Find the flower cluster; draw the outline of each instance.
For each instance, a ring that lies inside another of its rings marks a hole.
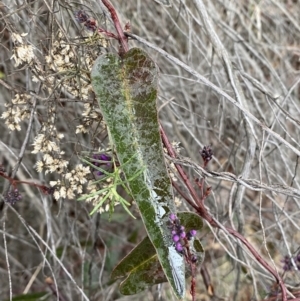
[[[59,174],[63,173],[68,166],[69,162],[63,159],[64,152],[59,148],[60,141],[64,136],[63,134],[59,133],[54,125],[49,124],[48,126],[44,125],[41,129],[40,133],[36,137],[33,144],[33,148],[32,154],[42,153],[44,158],[36,163],[36,168],[38,172],[45,171],[46,174],[50,172],[51,173],[55,172]]]
[[[186,240],[188,241],[195,237],[197,232],[196,230],[190,230],[190,231],[186,233],[185,228],[185,227],[181,225],[179,220],[176,215],[172,213],[169,217],[171,224],[170,228],[171,228],[172,239],[175,244],[175,247],[176,251],[182,254],[184,253],[184,248],[186,245],[185,239]]]
[[[78,45],[70,44],[68,40],[60,30],[56,36],[48,55],[45,56],[46,68],[41,68],[37,65],[34,71],[33,81],[42,82],[47,88],[48,94],[58,93],[60,87],[66,94],[84,101],[82,117],[78,126],[77,126],[75,134],[86,133],[93,128],[95,122],[97,129],[104,129],[105,125],[102,121],[102,116],[96,102],[88,102],[91,98],[92,89],[89,74],[95,59],[99,56],[99,46],[98,42],[104,39],[98,36],[96,43],[88,43],[85,48]],[[83,192],[83,184],[87,183],[91,174],[90,168],[79,164],[72,169],[69,166],[69,160],[65,160],[65,153],[60,149],[61,141],[64,137],[63,133],[59,133],[55,125],[57,107],[54,102],[48,101],[48,120],[43,122],[40,132],[35,138],[32,153],[36,154],[41,153],[43,157],[35,165],[38,172],[53,173],[57,173],[60,179],[50,182],[50,185],[55,188],[53,194],[56,199],[67,198],[72,199]]]
[[[200,153],[205,165],[211,160],[213,155],[213,151],[211,147],[212,146],[204,146],[201,152]]]
[[[65,114],[75,107],[76,115],[80,109],[82,113],[81,119],[76,117],[78,123],[73,135],[90,132],[95,137],[99,137],[95,131],[106,131],[106,126],[102,120],[102,116],[92,90],[90,75],[90,71],[95,60],[101,53],[101,47],[107,47],[107,40],[99,34],[94,34],[97,27],[97,22],[82,11],[76,14],[76,19],[91,31],[85,32],[85,37],[71,35],[66,37],[68,30],[57,31],[51,39],[50,48],[45,51],[46,48],[38,49],[38,45],[31,44],[26,33],[12,33],[13,50],[11,57],[15,66],[22,66],[27,65],[32,81],[40,84],[40,92],[36,99],[38,103],[36,107],[37,119],[41,127],[32,144],[33,148],[32,153],[40,156],[35,165],[36,170],[45,174],[52,173],[55,181],[52,181],[48,193],[53,194],[56,199],[63,198],[74,198],[77,194],[81,194],[83,190],[83,184],[87,183],[91,177],[90,167],[84,167],[81,163],[72,167],[62,147],[64,135],[60,131],[65,128],[57,128],[59,116],[59,110],[63,109]],[[28,119],[32,110],[33,98],[29,93],[16,93],[13,99],[6,105],[6,110],[1,117],[10,130],[21,130],[21,121]],[[6,199],[13,204],[18,199],[16,193],[10,192]],[[72,107],[67,104],[72,101]],[[82,137],[75,137],[78,141]],[[68,139],[72,139],[68,134]]]
[[[75,198],[76,194],[81,194],[83,191],[83,187],[82,185],[88,182],[88,176],[90,173],[90,168],[87,166],[83,166],[82,164],[78,164],[73,170],[67,172],[63,175],[62,180],[52,181],[50,182],[50,186],[55,188],[55,190],[53,194],[55,198],[55,199],[66,198],[72,199]]]
[[[85,105],[84,103],[84,109],[81,115],[82,115],[81,124],[76,127],[76,134],[81,133],[87,133],[90,129],[93,123],[93,122],[97,122],[99,125],[99,120],[101,120],[100,124],[100,128],[104,129],[106,126],[98,109],[96,109],[95,105],[90,103],[86,103]]]
[[[286,255],[283,260],[280,261],[284,264],[283,266],[283,270],[286,271],[290,271],[294,269],[294,264],[293,266],[292,259],[287,255]],[[297,256],[293,257],[293,260],[298,270],[300,270],[300,252]]]
[[[84,57],[80,52],[80,50],[73,47],[64,39],[63,35],[60,31],[55,41],[52,46],[50,53],[45,57],[48,69],[47,81],[54,86],[58,76],[68,75],[63,81],[63,88],[65,89],[75,97],[79,97],[84,100],[88,99],[89,94],[92,90],[88,74],[92,67],[93,62],[96,57],[96,52],[94,56],[89,55]],[[78,66],[82,66],[80,77],[76,76],[76,70]]]
[[[13,50],[13,54],[11,58],[15,60],[15,66],[18,66],[24,63],[30,64],[33,60],[35,58],[33,45],[27,44],[24,38],[29,33],[22,33],[21,35],[14,33],[12,35],[12,40],[15,44],[15,46]]]
[[[6,126],[12,131],[16,130],[19,131],[21,130],[20,122],[24,120],[29,118],[30,114],[30,110],[32,105],[31,96],[27,94],[22,94],[16,93],[14,97],[10,103],[5,104],[6,110],[7,111],[3,112],[1,118],[5,120]],[[12,40],[14,44],[13,53],[11,57],[15,62],[15,66],[21,65],[25,63],[31,67],[34,65],[33,63],[38,61],[34,53],[34,48],[32,45],[28,44],[25,38],[28,34],[26,33],[19,34],[15,33],[12,33]]]
[[[72,98],[78,98],[84,102],[84,108],[80,122],[76,129],[76,134],[81,133],[87,133],[92,127],[93,123],[97,123],[98,129],[100,124],[101,128],[105,128],[99,108],[96,101],[92,102],[86,102],[91,100],[92,92],[92,88],[89,74],[95,60],[99,55],[99,42],[102,46],[106,45],[104,39],[98,35],[99,36],[87,40],[85,48],[75,45],[71,45],[68,40],[64,37],[63,33],[59,31],[49,53],[45,58],[47,65],[46,72],[37,66],[34,77],[33,75],[33,81],[38,82],[42,81],[48,88],[48,92],[51,94],[58,90],[58,86],[67,94],[71,95]]]
[[[13,189],[15,190],[11,190],[4,196],[4,200],[5,202],[10,204],[13,205],[17,202],[21,200],[22,198],[21,194],[19,193],[18,189]]]
[[[76,12],[75,13],[75,18],[78,22],[83,24],[87,29],[93,32],[95,32],[97,29],[98,28],[96,20],[88,16],[88,15],[84,10],[80,10]]]
[[[11,104],[5,104],[6,110],[6,111],[2,113],[1,118],[5,120],[5,123],[8,128],[12,131],[16,130],[20,131],[21,129],[20,122],[30,117],[30,111],[29,107],[31,106],[31,96],[30,96],[26,94],[19,94],[17,93],[13,99],[12,98]]]

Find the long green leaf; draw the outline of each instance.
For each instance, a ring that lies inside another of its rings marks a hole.
[[[155,248],[160,262],[167,278],[179,298],[183,297],[185,290],[184,259],[175,249],[168,226],[169,213],[176,213],[172,192],[172,186],[166,169],[160,137],[156,106],[157,90],[157,66],[143,50],[135,48],[127,52],[122,58],[113,54],[109,54],[99,57],[95,63],[91,74],[93,87],[95,92],[104,118],[108,126],[111,138],[116,149],[118,157],[129,185],[132,194],[138,206],[149,237]],[[142,168],[143,172],[133,179],[131,177],[139,172]]]

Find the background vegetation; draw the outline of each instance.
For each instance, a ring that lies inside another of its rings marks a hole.
[[[172,0],[172,7],[167,7],[151,0],[112,1],[123,23],[130,22],[130,32],[144,39],[156,47],[149,48],[143,43],[133,40],[128,45],[145,48],[160,68],[158,107],[160,120],[170,140],[181,143],[179,160],[189,175],[192,182],[205,174],[206,183],[213,188],[205,203],[210,212],[222,225],[232,227],[249,240],[262,256],[284,279],[291,294],[300,296],[299,288],[300,207],[299,148],[300,76],[300,4],[298,0],[202,1]],[[120,206],[116,206],[110,222],[105,203],[100,214],[90,215],[94,199],[89,202],[75,201],[88,188],[95,189],[89,184],[93,174],[80,162],[80,157],[97,152],[107,152],[109,147],[106,129],[90,86],[89,71],[96,57],[108,51],[117,52],[118,44],[113,39],[94,34],[76,20],[74,14],[82,9],[103,28],[114,33],[110,15],[99,1],[17,1],[3,0],[0,4],[1,47],[0,80],[1,130],[0,153],[2,198],[16,204],[6,204],[1,213],[0,299],[5,300],[12,296],[45,292],[49,300],[175,300],[167,284],[152,288],[138,296],[123,296],[118,293],[118,284],[108,281],[114,265],[144,237],[145,231],[135,206],[131,206],[131,211],[138,219],[134,220]],[[197,300],[275,300],[279,291],[272,277],[235,238],[223,231],[216,231],[207,224],[199,235],[206,252],[203,271],[197,277]],[[203,175],[199,151],[207,144],[213,145],[214,157]],[[180,67],[174,60],[170,61],[160,50],[164,50],[186,64],[190,69]],[[180,196],[176,195],[178,210],[192,210]],[[12,179],[29,183],[6,181],[5,174]],[[203,285],[209,274],[211,286]],[[185,300],[191,300],[188,292]]]

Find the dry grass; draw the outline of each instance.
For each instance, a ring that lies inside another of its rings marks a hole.
[[[221,224],[235,228],[246,237],[285,280],[291,291],[300,284],[299,270],[283,274],[281,261],[285,255],[296,256],[300,246],[300,182],[298,161],[300,154],[300,101],[300,4],[298,0],[229,1],[193,1],[173,0],[173,6],[168,8],[149,0],[121,1],[113,0],[114,4],[124,24],[129,20],[132,33],[146,40],[152,48],[136,40],[130,42],[130,47],[139,46],[147,50],[160,68],[160,81],[158,105],[160,119],[170,139],[181,142],[183,149],[180,160],[192,179],[203,175],[199,150],[210,142],[214,147],[214,159],[205,173],[207,182],[214,190],[205,205]],[[109,18],[99,1],[52,1],[44,0],[25,2],[3,0],[0,6],[1,32],[0,97],[1,113],[6,112],[16,94],[27,94],[29,99],[10,108],[19,107],[23,113],[21,122],[11,126],[21,130],[10,131],[2,118],[1,124],[0,159],[6,172],[21,180],[45,183],[64,179],[64,172],[57,169],[53,173],[37,172],[34,166],[42,157],[41,153],[32,154],[34,140],[44,127],[46,134],[53,125],[57,131],[50,137],[60,149],[51,151],[61,162],[67,161],[70,173],[80,161],[78,156],[107,146],[106,132],[90,90],[88,70],[93,61],[104,49],[105,41],[86,42],[87,31],[74,20],[74,10],[83,9],[109,29],[114,30]],[[108,282],[113,267],[135,244],[145,233],[141,221],[134,221],[120,208],[116,208],[116,214],[110,223],[106,214],[89,216],[92,206],[72,198],[56,201],[42,194],[33,186],[23,185],[19,187],[24,198],[14,206],[6,206],[1,215],[0,272],[0,295],[2,300],[22,293],[49,292],[48,300],[58,300],[53,292],[58,289],[65,300],[175,300],[166,284],[137,296],[124,297],[118,293],[117,284]],[[221,231],[215,231],[206,226],[201,234],[206,253],[205,264],[209,272],[216,296],[229,300],[261,300],[271,292],[274,280],[234,238]],[[27,33],[20,45],[33,45],[34,57],[16,67],[11,57],[18,42],[11,40],[13,34]],[[59,73],[45,57],[58,55],[63,52],[68,57]],[[197,300],[211,300],[199,274],[197,289]],[[109,41],[108,51],[114,51],[118,45],[113,41]],[[87,133],[75,133],[78,125],[85,126]],[[9,184],[1,180],[1,189],[5,194]],[[91,111],[84,115],[86,102],[90,104]],[[162,49],[180,61],[170,60]],[[181,209],[190,210],[183,201]],[[54,285],[44,281],[49,276]],[[185,300],[191,300],[188,292]],[[58,134],[65,134],[61,140]]]

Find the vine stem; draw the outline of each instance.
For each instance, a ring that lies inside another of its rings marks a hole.
[[[102,2],[106,7],[109,11],[112,19],[114,23],[115,28],[117,32],[118,38],[121,48],[121,53],[125,53],[129,50],[128,43],[128,37],[126,36],[125,35],[123,30],[119,19],[116,11],[112,4],[107,0],[102,0]]]
[[[287,301],[287,290],[282,279],[276,270],[271,267],[259,254],[251,244],[245,237],[235,230],[229,227],[222,227],[207,210],[205,206],[203,201],[199,198],[188,177],[182,167],[178,164],[174,162],[177,170],[181,178],[182,178],[194,201],[197,205],[196,209],[199,215],[209,223],[213,227],[221,229],[226,231],[230,234],[236,238],[243,244],[244,244],[256,259],[263,267],[273,275],[280,287],[282,292],[282,301]],[[169,154],[171,158],[176,158],[176,154],[169,140],[161,125],[160,130],[162,139],[164,144],[167,149]],[[293,300],[298,300],[297,298]]]

